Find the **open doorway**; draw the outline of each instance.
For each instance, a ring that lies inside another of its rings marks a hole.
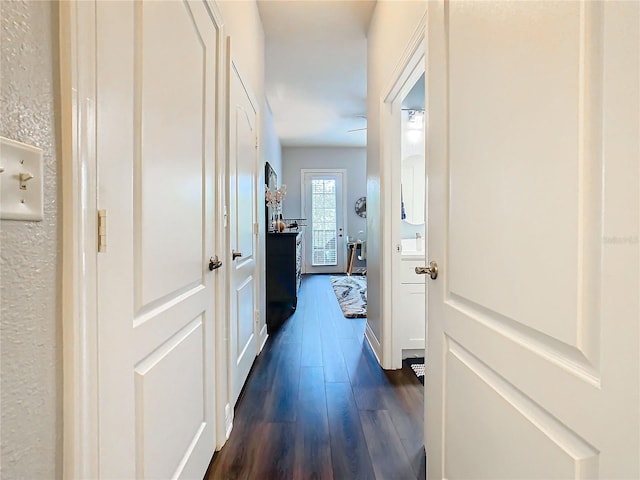
[[[389,265],[391,273],[385,280],[385,326],[383,366],[389,369],[402,368],[403,359],[425,358],[427,324],[426,317],[426,287],[425,276],[416,274],[415,269],[426,264],[427,243],[425,137],[425,67],[424,44],[417,42],[389,90],[384,102],[382,119],[384,126],[386,182],[385,186],[389,194],[384,202],[388,218]]]
[[[425,85],[424,64],[420,63],[412,74],[408,83],[411,88],[406,95],[400,94],[400,140],[396,145],[399,161],[395,165],[395,169],[399,169],[399,175],[394,175],[393,201],[392,233],[395,253],[392,260],[392,275],[393,279],[392,296],[392,367],[399,368],[405,359],[421,359],[424,366],[426,339],[426,284],[424,275],[416,275],[415,268],[426,265],[426,200],[425,165]],[[413,82],[414,77],[419,74],[419,78]]]

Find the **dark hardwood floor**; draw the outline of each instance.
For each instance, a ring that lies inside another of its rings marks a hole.
[[[236,407],[232,434],[223,449],[215,455],[206,477],[211,480],[226,479],[324,479],[347,480],[363,479],[396,480],[425,478],[425,462],[423,444],[423,387],[409,370],[385,371],[380,368],[364,336],[366,319],[344,319],[335,297],[327,275],[306,276],[302,283],[296,313],[269,339],[257,359]]]

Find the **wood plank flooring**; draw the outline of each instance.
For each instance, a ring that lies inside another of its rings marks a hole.
[[[215,454],[205,479],[212,480],[232,479],[281,480],[332,479],[337,480],[397,480],[425,478],[425,462],[423,444],[423,387],[409,370],[385,371],[380,368],[364,336],[366,319],[345,319],[339,307],[327,275],[314,275],[303,278],[296,313],[270,338],[256,361],[235,410],[234,426],[231,436],[221,451]]]

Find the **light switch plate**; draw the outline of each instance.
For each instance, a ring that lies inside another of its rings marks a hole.
[[[9,220],[20,220],[43,221],[43,153],[42,149],[2,137],[0,137],[0,219]]]

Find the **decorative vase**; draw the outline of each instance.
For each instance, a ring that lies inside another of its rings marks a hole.
[[[284,231],[284,225],[282,213],[282,204],[278,203],[275,210],[275,217],[274,230],[276,233],[280,233]]]

